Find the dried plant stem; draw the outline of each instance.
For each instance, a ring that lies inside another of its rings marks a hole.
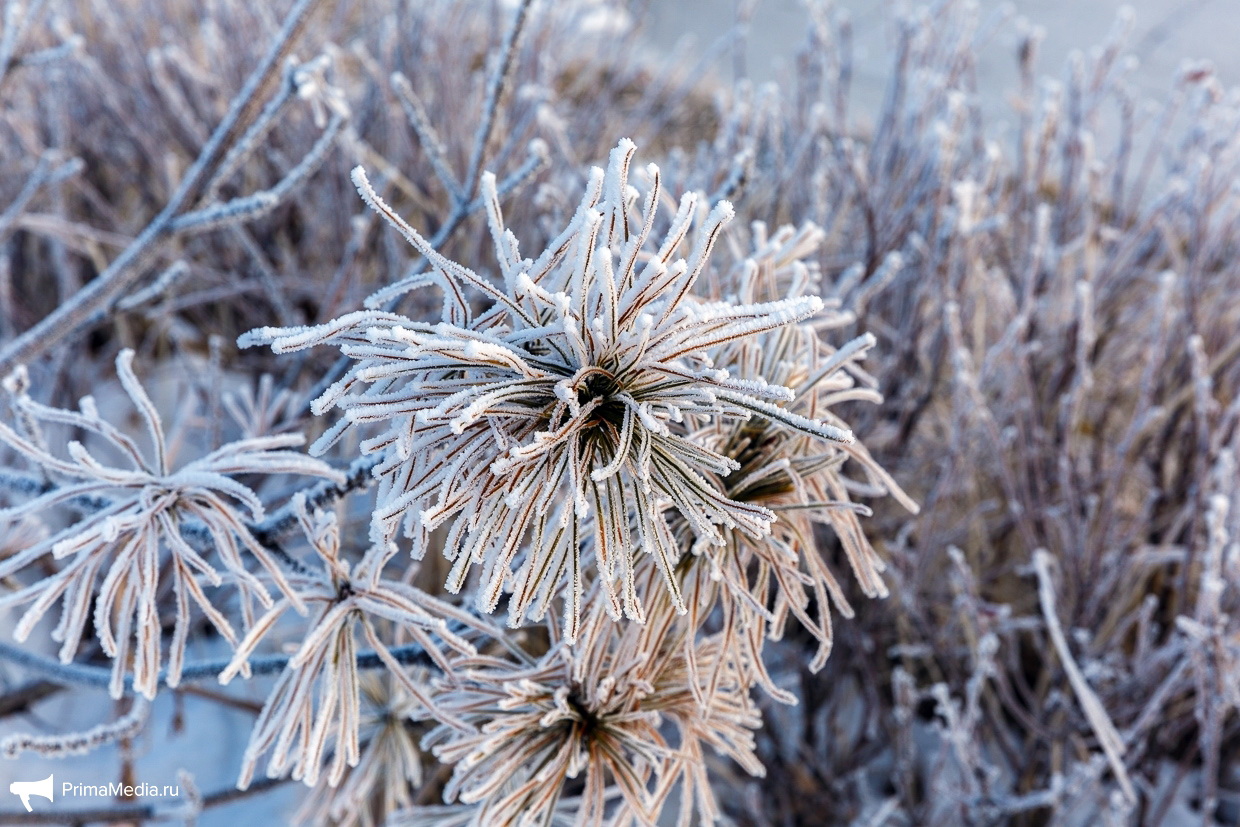
[[[14,664],[56,683],[106,689],[111,685],[112,673],[109,668],[75,663],[65,664],[0,641],[0,659]],[[181,683],[214,679],[230,665],[232,658],[186,663],[181,671]],[[393,659],[402,664],[436,668],[420,644],[408,644],[388,649]],[[256,675],[281,673],[292,659],[293,655],[274,655],[262,658],[253,658],[249,662],[252,673]],[[362,670],[382,668],[385,664],[379,653],[373,650],[359,651],[356,658],[357,668]],[[125,676],[125,692],[133,692],[133,676]],[[160,671],[159,680],[161,685],[166,685],[167,669]]]
[[[1072,655],[1055,609],[1055,590],[1050,570],[1051,556],[1046,551],[1039,549],[1034,552],[1033,564],[1038,580],[1038,594],[1047,629],[1072,687],[1124,794],[1131,803],[1137,802],[1136,792],[1128,775],[1122,756],[1125,751],[1125,743],[1112,722],[1104,706],[1087,681]]]
[[[532,0],[523,0],[518,7],[512,24],[505,37],[495,69],[489,77],[482,118],[475,136],[468,167],[458,199],[458,209],[461,201],[469,201],[476,193],[487,146],[493,136],[501,101],[509,85],[516,49],[527,18]]]
[[[322,508],[340,499],[353,491],[366,489],[375,481],[371,473],[382,457],[368,455],[353,460],[345,471],[345,480],[343,484],[327,481],[317,483],[304,492],[306,506],[310,508]],[[273,513],[264,521],[250,527],[255,538],[266,547],[274,544],[277,538],[297,525],[298,520],[292,497],[289,502]]]
[[[278,68],[307,24],[310,14],[322,0],[298,0],[288,15],[282,28],[266,54],[232,102],[227,112],[163,209],[139,235],[103,272],[55,310],[0,351],[0,375],[6,375],[18,365],[35,359],[80,329],[98,312],[138,280],[165,240],[173,234],[175,220],[184,208],[193,206],[210,182],[219,164],[259,111],[264,94],[279,75]]]
[[[150,709],[149,702],[142,698],[137,698],[127,713],[111,722],[98,725],[84,732],[67,735],[34,735],[21,733],[9,736],[0,741],[0,753],[7,758],[16,758],[26,752],[34,752],[46,757],[66,757],[87,754],[102,746],[127,740],[139,733],[146,722]]]

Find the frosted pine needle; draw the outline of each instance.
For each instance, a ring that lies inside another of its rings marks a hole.
[[[418,743],[422,733],[411,717],[420,707],[402,686],[401,679],[389,674],[362,674],[359,688],[362,707],[359,731],[361,754],[356,766],[349,768],[337,787],[321,783],[311,791],[294,817],[295,822],[301,824],[329,824],[335,827],[368,827],[389,823],[393,813],[411,807],[414,802],[413,792],[423,784],[422,756]]]
[[[13,406],[26,424],[22,433],[0,421],[0,440],[33,463],[55,483],[50,489],[15,507],[0,509],[0,524],[57,507],[84,507],[87,515],[0,562],[0,577],[8,577],[49,554],[64,563],[57,572],[0,597],[0,607],[31,603],[15,627],[14,637],[22,642],[58,600],[62,603],[61,617],[52,637],[62,643],[59,654],[62,663],[72,661],[89,622],[103,651],[114,661],[111,695],[120,697],[131,657],[135,691],[153,698],[159,682],[162,643],[159,595],[161,581],[170,579],[176,602],[176,618],[168,653],[166,682],[173,687],[179,682],[190,625],[191,602],[224,638],[236,644],[237,634],[224,614],[213,605],[202,585],[220,586],[227,579],[240,589],[248,606],[251,598],[270,606],[269,592],[247,566],[242,554],[251,555],[286,599],[301,605],[274,556],[252,535],[245,520],[262,521],[265,507],[255,492],[234,478],[243,474],[291,474],[322,477],[342,483],[344,477],[322,462],[286,449],[303,444],[298,434],[235,441],[174,470],[158,412],[132,370],[133,352],[126,349],[115,360],[121,384],[146,427],[150,451],[143,452],[135,439],[101,417],[92,398],[84,398],[76,412],[38,404],[23,392],[17,392]],[[51,424],[70,426],[97,437],[100,447],[121,458],[120,465],[108,465],[80,441],[69,441],[65,458],[49,451],[36,431]],[[197,535],[214,548],[216,563],[193,540]]]
[[[754,776],[764,772],[754,752],[753,733],[761,719],[734,664],[720,663],[720,684],[709,705],[702,705],[690,688],[691,674],[669,600],[653,601],[648,625],[616,624],[607,616],[603,592],[596,587],[590,594],[576,646],[557,640],[553,630],[551,649],[533,666],[490,659],[464,671],[464,679],[446,688],[439,703],[478,727],[473,731],[440,726],[424,739],[440,762],[453,765],[453,774],[444,791],[445,800],[477,805],[472,824],[547,824],[554,818],[561,796],[570,785],[581,790],[573,825],[663,823],[659,814],[678,788],[681,825],[714,823],[721,814],[705,775],[706,752],[732,758]],[[713,665],[723,653],[714,640],[697,643],[699,661]],[[660,576],[647,561],[642,574]]]
[[[302,495],[294,502],[303,530],[323,565],[322,570],[292,576],[299,598],[315,610],[314,618],[300,646],[279,679],[254,726],[237,786],[248,787],[260,757],[269,751],[267,776],[277,778],[291,770],[292,777],[314,787],[330,749],[327,785],[337,787],[349,767],[356,767],[361,759],[359,732],[361,717],[357,632],[402,689],[425,708],[438,709],[423,687],[415,682],[380,637],[375,623],[385,620],[398,626],[404,635],[421,645],[428,657],[444,671],[452,670],[442,648],[473,655],[475,647],[447,627],[446,617],[477,628],[477,620],[406,584],[382,579],[381,571],[395,549],[374,548],[354,567],[341,557],[339,529],[333,514],[321,511],[309,514]],[[243,671],[248,659],[294,601],[285,596],[254,624],[219,679],[224,684]]]
[[[636,546],[655,559],[677,610],[685,611],[675,568],[683,550],[670,531],[666,512],[671,509],[692,527],[699,548],[722,547],[729,529],[757,539],[768,534],[776,515],[765,507],[728,498],[721,480],[737,469],[737,463],[690,438],[705,422],[756,417],[830,444],[851,443],[850,431],[787,408],[795,393],[758,377],[742,378],[714,365],[710,352],[730,342],[755,337],[809,319],[824,307],[819,297],[803,295],[752,304],[700,300],[693,295],[733,207],[721,201],[702,215],[696,194],[686,194],[661,241],[652,236],[661,195],[658,167],[645,168],[647,191],[639,208],[628,176],[635,145],[625,139],[612,152],[608,170],[593,169],[580,206],[565,229],[537,259],[521,258],[516,238],[504,227],[493,176],[483,176],[482,190],[499,265],[498,281],[442,257],[377,196],[359,167],[353,175],[360,192],[430,263],[432,272],[409,281],[405,289],[437,285],[443,292],[442,322],[426,325],[381,310],[360,311],[314,328],[262,328],[242,338],[242,345],[268,343],[279,353],[330,342],[355,361],[349,373],[315,401],[316,413],[335,406],[344,416],[313,448],[322,452],[352,426],[376,426],[379,434],[363,443],[363,450],[384,455],[374,471],[381,480],[374,539],[385,543],[404,525],[417,557],[424,553],[431,530],[447,527],[446,555],[453,561],[446,588],[458,592],[475,564],[481,568],[478,608],[490,612],[508,588],[510,623],[543,616],[549,600],[564,586],[566,637],[576,639],[586,580],[599,578],[611,617],[644,618],[629,551]],[[489,304],[476,316],[469,296],[481,295]]]
[[[728,533],[728,553],[712,555],[706,565],[695,566],[687,576],[697,600],[690,613],[695,627],[721,600],[727,645],[737,648],[737,658],[754,666],[754,678],[777,697],[792,700],[773,685],[760,667],[762,640],[748,631],[766,625],[771,636],[778,639],[789,616],[796,619],[820,642],[810,669],[821,669],[833,645],[830,606],[849,618],[854,612],[815,539],[815,524],[831,526],[864,595],[877,598],[888,594],[880,575],[886,566],[865,537],[859,518],[870,512],[854,498],[890,495],[913,514],[919,509],[859,442],[822,444],[770,417],[704,428],[697,439],[740,467],[724,480],[726,494],[733,500],[764,506],[779,514],[770,534],[756,540],[740,532]],[[851,322],[849,314],[831,313],[816,321],[774,328],[758,336],[728,342],[712,353],[715,363],[745,381],[773,381],[792,389],[795,397],[781,410],[846,428],[832,408],[846,402],[882,402],[874,381],[859,364],[877,340],[866,333],[836,348],[824,342],[821,332]],[[800,261],[816,249],[820,235],[809,229],[782,228],[768,237],[764,225],[755,225],[751,266],[736,270],[723,286],[747,300],[766,295],[795,295],[816,285],[817,271]]]

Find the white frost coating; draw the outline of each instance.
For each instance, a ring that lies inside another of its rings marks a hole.
[[[685,193],[663,239],[652,243],[660,171],[652,165],[645,169],[650,194],[644,201],[627,180],[636,146],[624,139],[612,150],[606,170],[592,170],[583,198],[564,231],[533,261],[522,261],[504,221],[493,176],[480,179],[490,233],[500,264],[501,285],[441,256],[376,195],[360,167],[352,174],[361,196],[418,250],[451,291],[479,293],[492,304],[474,319],[460,313],[431,326],[363,310],[313,328],[263,329],[242,339],[284,351],[330,343],[354,360],[349,373],[318,400],[316,411],[330,403],[343,414],[342,425],[324,438],[332,441],[357,424],[384,427],[363,449],[383,451],[374,533],[385,544],[403,526],[420,558],[432,527],[448,526],[449,590],[460,589],[472,567],[481,568],[478,609],[489,612],[508,588],[510,621],[540,614],[547,599],[568,583],[563,633],[571,642],[581,625],[579,591],[592,559],[609,613],[642,619],[636,568],[651,559],[677,612],[688,611],[675,568],[683,552],[672,527],[684,523],[709,555],[725,546],[728,531],[759,541],[771,535],[775,511],[730,495],[724,480],[742,467],[726,446],[705,445],[699,431],[710,424],[770,429],[839,446],[853,442],[851,431],[806,409],[786,379],[805,380],[784,368],[806,358],[825,364],[828,390],[844,390],[852,382],[835,374],[865,348],[857,344],[833,360],[810,357],[818,337],[806,324],[825,307],[822,298],[801,293],[814,282],[801,258],[812,254],[823,233],[816,228],[781,228],[759,246],[763,264],[742,260],[729,278],[741,279],[736,295],[772,297],[770,301],[735,302],[697,295],[709,269],[712,250],[735,210],[726,200],[701,210],[698,193]],[[795,347],[785,358],[754,371],[758,350],[747,345],[769,337],[772,354]],[[881,562],[859,563],[866,593],[881,593]],[[591,544],[568,545],[563,526],[579,522]],[[783,280],[781,296],[749,282],[770,276]],[[760,479],[749,466],[742,476]]]
[[[134,691],[151,699],[162,681],[175,686],[179,679],[193,607],[231,644],[238,640],[236,631],[202,589],[199,579],[218,586],[223,580],[220,567],[237,588],[248,617],[256,604],[269,608],[273,597],[247,566],[246,558],[256,561],[287,603],[304,610],[304,605],[270,550],[258,542],[247,522],[263,520],[263,504],[256,492],[232,477],[239,475],[291,474],[318,477],[343,485],[345,476],[317,460],[287,449],[303,444],[299,434],[241,439],[174,469],[159,414],[133,371],[133,351],[121,351],[115,362],[122,387],[138,412],[153,450],[147,455],[115,425],[102,420],[92,399],[85,398],[78,412],[47,407],[23,398],[16,403],[33,421],[67,423],[91,433],[95,452],[103,443],[113,449],[104,455],[122,457],[119,466],[108,465],[81,442],[69,442],[64,459],[0,423],[0,440],[64,481],[60,486],[4,513],[11,519],[70,502],[83,495],[102,498],[106,504],[0,563],[0,577],[8,577],[48,554],[65,561],[56,574],[4,596],[6,605],[30,604],[14,628],[20,639],[59,601],[64,605],[54,638],[62,642],[59,657],[65,663],[72,661],[93,614],[94,633],[103,652],[114,658],[110,690],[114,698],[125,693],[125,675],[132,671]],[[165,662],[161,620],[152,610],[159,592],[170,584],[178,595],[171,646],[166,647],[167,675],[161,679],[160,669]],[[209,561],[187,539],[189,524],[197,524],[204,544],[214,548]],[[167,584],[156,572],[165,567]]]

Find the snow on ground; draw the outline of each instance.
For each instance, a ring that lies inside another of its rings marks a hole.
[[[1131,8],[1133,19],[1128,45],[1139,61],[1131,77],[1133,88],[1145,98],[1163,98],[1183,60],[1210,60],[1221,80],[1230,87],[1240,82],[1240,50],[1234,49],[1234,33],[1240,30],[1240,2],[1233,0],[1038,0],[980,0],[976,3],[984,21],[1003,15],[1022,17],[1045,30],[1039,65],[1041,72],[1058,77],[1071,51],[1089,49],[1107,36],[1123,9]],[[759,0],[752,16],[743,69],[758,83],[786,77],[804,40],[806,15],[804,0]],[[877,107],[890,69],[894,11],[923,4],[880,0],[837,0],[835,8],[847,12],[852,18],[856,47],[854,86],[856,100]],[[685,34],[695,38],[689,48],[699,53],[727,31],[742,3],[737,0],[652,0],[647,35],[660,52],[676,48]],[[1009,24],[1002,27],[982,56],[980,79],[983,104],[996,114],[1013,86],[1017,28]]]

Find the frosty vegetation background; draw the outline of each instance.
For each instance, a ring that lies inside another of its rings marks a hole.
[[[0,818],[153,821],[264,819],[367,824],[1235,823],[1240,820],[1240,510],[1236,490],[1240,419],[1239,97],[1202,64],[1185,64],[1151,100],[1133,89],[1124,17],[1104,44],[1057,67],[1040,63],[1037,27],[950,1],[881,20],[891,58],[880,103],[854,96],[854,34],[847,14],[815,2],[779,86],[744,82],[740,26],[708,51],[647,52],[640,3],[196,3],[8,1],[0,37],[0,377],[0,572],[5,606],[2,779],[182,783],[179,800],[69,801]],[[981,102],[981,59],[998,51],[1013,67],[1002,119]]]

